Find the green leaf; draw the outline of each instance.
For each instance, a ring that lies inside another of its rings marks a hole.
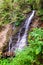
[[[36,49],[35,53],[36,51],[36,55],[38,55],[41,51],[41,47],[40,46]]]

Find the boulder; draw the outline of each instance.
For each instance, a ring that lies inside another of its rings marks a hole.
[[[2,58],[13,57],[15,57],[15,53],[13,52],[5,52],[3,53],[2,54]]]

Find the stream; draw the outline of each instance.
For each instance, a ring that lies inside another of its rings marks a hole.
[[[9,43],[9,47],[8,51],[11,52],[11,51],[15,52],[16,50],[20,51],[24,49],[23,48],[27,45],[27,31],[28,33],[30,23],[31,23],[35,13],[35,11],[33,10],[30,16],[30,17],[27,18],[24,25],[23,24],[22,28],[20,28],[19,32],[14,36],[11,37]],[[22,32],[23,30],[23,34]]]

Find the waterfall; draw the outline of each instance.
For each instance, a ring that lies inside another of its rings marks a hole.
[[[25,29],[24,33],[22,37],[20,35],[22,31],[22,29],[20,29],[18,35],[18,39],[15,45],[12,46],[11,51],[14,51],[15,48],[15,50],[19,50],[19,51],[23,49],[27,44],[27,34],[29,27],[30,23],[31,23],[35,13],[35,11],[33,10],[30,16],[30,18],[29,16],[25,22],[24,26],[22,28],[24,27]],[[12,41],[12,39],[10,39],[9,45],[9,47]],[[10,51],[10,46],[9,49]],[[12,42],[12,44],[13,44],[13,43]]]
[[[9,53],[11,51],[10,48],[10,46],[12,42],[12,38],[11,36],[9,43]]]

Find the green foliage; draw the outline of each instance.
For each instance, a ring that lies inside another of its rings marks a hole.
[[[24,20],[25,16],[24,17],[21,13],[21,16],[20,14],[16,15],[18,16],[18,18],[16,22],[15,21],[15,26],[19,26],[22,22]]]
[[[43,16],[43,9],[39,9],[41,10],[38,10],[37,14],[39,15],[37,16]]]
[[[1,0],[0,5],[0,25],[4,25],[10,23],[16,22],[17,26],[22,22],[19,22],[25,19],[25,14],[30,12],[32,10],[30,9],[35,9],[39,11],[37,12],[39,12],[41,16],[43,13],[40,13],[40,11],[42,7],[42,0]],[[18,17],[19,14],[22,15],[22,19],[19,15]],[[39,14],[38,13],[38,15],[39,15]],[[18,21],[18,19],[19,19],[19,20]]]
[[[43,51],[42,52],[43,42],[43,30],[37,28],[32,31],[34,32],[31,32],[29,36],[29,40],[28,40],[30,44],[28,45],[32,45],[35,50],[36,54],[42,53]]]
[[[41,19],[43,22],[43,9],[41,9],[37,11],[36,15],[40,17],[40,21]]]
[[[30,4],[31,7],[32,5],[32,9],[37,9],[37,10],[41,8],[41,4],[40,1],[42,0],[26,0],[28,4]]]
[[[16,12],[18,8],[19,7],[14,8],[14,3],[10,0],[4,0],[2,5],[0,9],[0,25],[9,23],[14,22],[17,20],[17,16],[18,12],[17,14]]]
[[[24,0],[23,1],[21,0],[22,1],[16,0],[1,0],[4,2],[0,3],[0,25],[4,25],[10,23],[16,22],[17,26],[19,22],[20,25],[21,22],[19,21],[23,21],[25,18],[25,14],[23,13],[26,13],[30,11],[30,10],[27,5],[28,4],[24,3]],[[24,6],[24,7],[23,8],[23,6]],[[18,17],[18,15],[19,15],[19,16]],[[22,17],[21,18],[21,16],[22,16]],[[18,21],[18,19],[19,19],[19,20]]]
[[[12,18],[14,18],[13,14],[14,14],[13,10],[12,6],[13,7],[11,0],[3,0],[3,3],[0,9],[0,25],[5,24],[11,22],[12,22]]]
[[[42,17],[41,15],[40,20],[43,21],[43,16]]]
[[[19,52],[19,55],[18,52],[15,58],[2,59],[0,59],[0,65],[43,65],[43,29],[41,29],[35,28],[37,29],[33,29],[33,31],[29,33],[28,40],[29,44],[30,45],[26,47],[23,51]]]

